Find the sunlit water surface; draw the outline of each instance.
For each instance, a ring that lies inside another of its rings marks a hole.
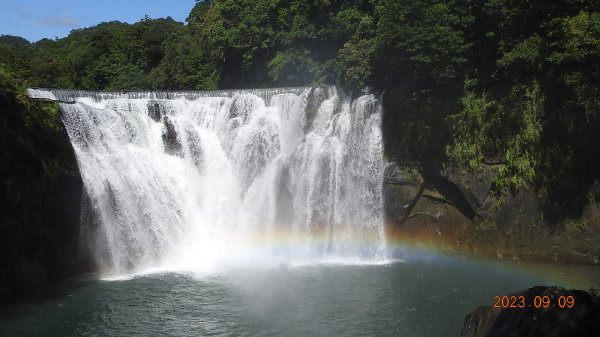
[[[324,264],[298,266],[281,265],[246,268],[234,268],[211,275],[201,275],[190,273],[157,273],[110,280],[87,281],[59,296],[42,304],[20,306],[13,315],[0,320],[0,336],[367,336],[458,336],[466,313],[481,305],[491,305],[495,295],[508,294],[534,285],[555,284],[559,281],[541,277],[519,271],[468,260],[439,257],[414,256],[401,261],[378,265]]]

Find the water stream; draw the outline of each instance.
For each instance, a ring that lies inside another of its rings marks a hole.
[[[374,95],[366,95],[353,99],[338,92],[335,87],[321,87],[207,92],[98,92],[30,89],[30,96],[60,101],[65,125],[75,150],[94,220],[87,227],[97,262],[107,274],[116,275],[153,268],[175,270],[210,270],[231,264],[260,263],[273,260],[288,263],[302,263],[319,260],[378,262],[386,258],[382,208],[382,186],[384,166],[381,131],[381,106]]]

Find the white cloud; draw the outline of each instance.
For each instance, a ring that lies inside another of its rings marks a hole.
[[[77,26],[78,24],[77,20],[70,16],[66,15],[61,15],[57,13],[49,15],[41,16],[36,15],[35,9],[33,13],[29,8],[22,6],[15,6],[14,10],[17,15],[27,21],[32,22],[46,26],[57,27],[65,27],[72,28]]]
[[[31,16],[31,15],[28,9],[24,7],[20,6],[16,6],[18,7],[15,7],[15,12],[21,17],[26,18],[30,18]]]
[[[77,22],[74,18],[70,17],[50,16],[45,16],[38,18],[36,21],[41,24],[46,26],[61,27],[73,27],[77,26]]]

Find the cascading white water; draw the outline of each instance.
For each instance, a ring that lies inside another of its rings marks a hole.
[[[210,92],[132,93],[93,93],[87,92],[30,90],[31,97],[62,100],[63,120],[75,149],[80,169],[96,220],[93,229],[97,259],[104,268],[115,274],[147,268],[202,268],[224,263],[249,263],[272,257],[281,261],[347,260],[378,261],[385,258],[382,188],[384,163],[381,130],[381,107],[374,95],[365,95],[351,101],[331,87]]]

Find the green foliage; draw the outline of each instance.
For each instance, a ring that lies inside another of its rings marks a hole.
[[[170,47],[168,43],[173,35],[180,35],[185,27],[170,18],[154,20],[147,18],[133,25],[119,22],[102,23],[94,27],[75,30],[66,38],[58,40],[42,40],[32,44],[20,44],[18,49],[12,51],[13,56],[5,56],[2,61],[14,74],[28,81],[31,86],[91,89],[138,89],[151,87],[152,78],[151,74],[160,64]],[[0,38],[0,48],[10,48],[4,44]],[[13,60],[19,60],[22,64]]]
[[[571,62],[579,62],[582,60],[592,60],[597,59],[600,51],[600,13],[591,13],[583,11],[573,17],[559,18],[553,22],[558,25],[559,32],[566,41],[562,44],[554,44],[557,50],[550,56],[550,60],[556,63]]]
[[[374,38],[375,33],[374,28],[374,18],[368,15],[363,15],[357,25],[355,34],[351,38],[339,51],[339,59],[337,69],[337,77],[346,87],[355,88],[363,88],[371,82],[373,59],[377,49],[377,44]]]
[[[499,68],[506,73],[513,73],[525,69],[527,74],[533,72],[537,71],[536,67],[540,61],[540,48],[543,40],[536,34],[535,34],[516,44],[513,49],[503,54],[501,58],[497,62]]]
[[[25,84],[18,81],[11,72],[4,67],[0,66],[0,172],[1,176],[9,176],[15,173],[23,176],[41,174],[53,180],[57,177],[60,166],[57,154],[59,150],[54,144],[61,127],[59,112],[59,108],[55,103],[41,102],[34,102],[27,96]]]
[[[307,50],[298,50],[290,49],[290,50],[279,52],[268,62],[267,66],[270,79],[278,86],[294,86],[314,82],[316,74],[317,63],[312,58]]]
[[[563,221],[562,225],[567,233],[572,232],[578,233],[585,230],[587,226],[587,224],[579,219],[574,219],[568,218]]]
[[[206,62],[213,64],[219,73],[219,88],[250,86],[306,85],[327,82],[337,82],[353,89],[370,85],[371,56],[375,51],[374,28],[376,24],[370,3],[366,1],[328,1],[270,0],[248,1],[221,0],[209,2],[198,2],[188,19],[195,39],[202,42]]]
[[[490,97],[486,93],[476,94],[467,86],[465,95],[461,100],[463,108],[459,113],[452,115],[447,118],[453,133],[451,142],[447,147],[446,153],[451,164],[467,166],[476,171],[482,169],[484,165],[494,165],[498,173],[494,182],[494,193],[503,194],[507,188],[517,188],[529,183],[533,183],[536,176],[539,151],[538,151],[542,128],[541,121],[543,105],[538,82],[534,82],[530,86],[520,85],[514,86],[508,95],[497,100]]]
[[[382,0],[377,2],[375,9],[375,17],[378,18],[377,33],[378,44],[381,49],[380,60],[382,67],[381,72],[388,74],[381,77],[388,82],[392,82],[406,80],[405,77],[415,82],[418,88],[425,87],[432,89],[441,84],[446,85],[461,82],[461,75],[463,67],[467,61],[467,53],[472,44],[466,39],[467,32],[473,20],[468,2],[456,1],[411,0],[406,1]]]
[[[458,164],[468,165],[472,169],[477,170],[482,167],[484,160],[484,154],[487,149],[494,146],[493,141],[488,135],[494,128],[498,121],[494,121],[495,114],[493,110],[497,108],[497,102],[489,100],[486,94],[478,95],[469,91],[461,100],[464,109],[458,114],[449,116],[448,120],[452,127],[455,134],[454,141],[447,149],[447,155]]]

